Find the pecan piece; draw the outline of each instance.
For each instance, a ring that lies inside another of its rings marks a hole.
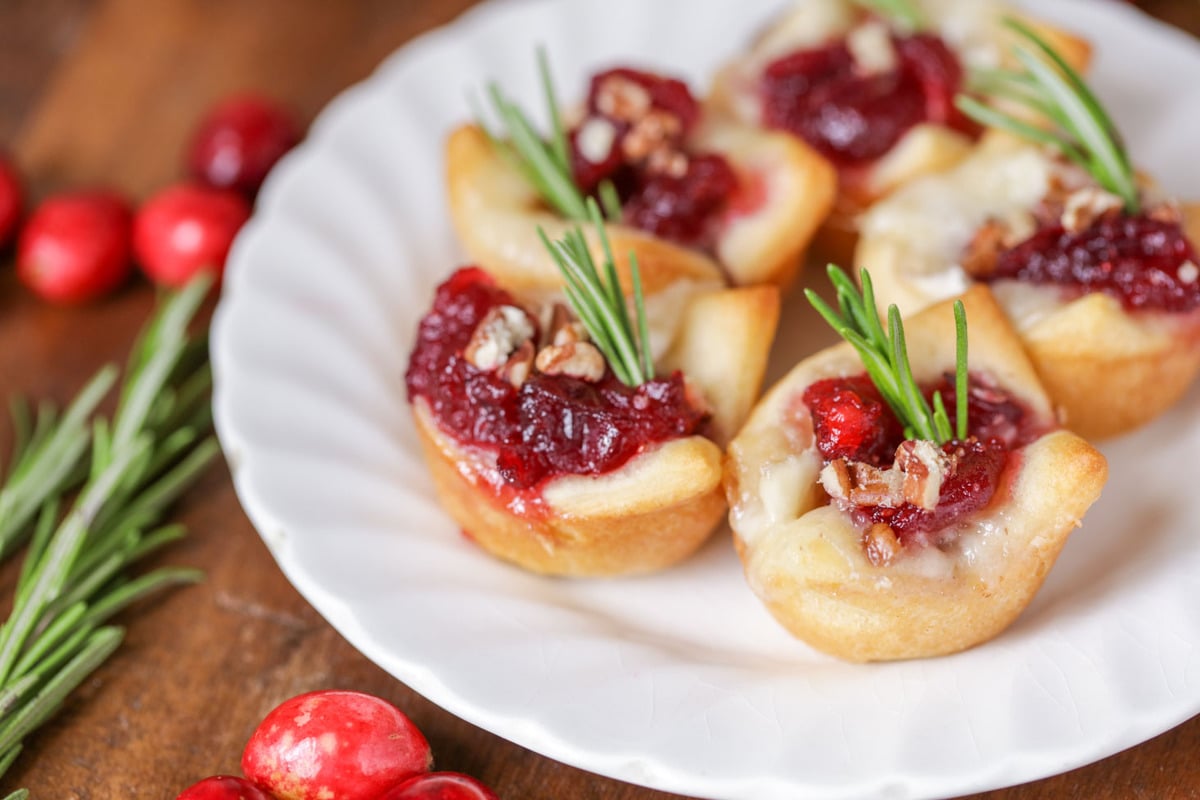
[[[482,370],[494,370],[505,364],[509,358],[525,342],[531,339],[534,333],[534,327],[527,313],[517,306],[501,305],[491,308],[476,327],[464,351],[464,356],[469,363]]]
[[[603,355],[594,345],[586,342],[576,342],[559,346],[551,345],[538,352],[535,362],[537,369],[548,375],[565,375],[589,382],[597,382],[604,376],[606,365]]]
[[[902,544],[892,528],[885,523],[874,523],[864,532],[862,541],[864,552],[869,562],[875,567],[888,566],[902,550]]]

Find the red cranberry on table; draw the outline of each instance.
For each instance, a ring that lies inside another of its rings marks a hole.
[[[463,774],[451,772],[433,772],[410,778],[382,795],[378,800],[499,800],[498,796],[486,786],[474,778]]]
[[[189,787],[179,794],[176,800],[275,800],[270,793],[243,778],[223,775],[206,778]]]
[[[0,153],[0,249],[5,248],[14,238],[18,227],[23,206],[23,192],[20,178],[14,164],[4,155]]]
[[[136,257],[146,275],[157,284],[172,287],[183,286],[196,272],[207,269],[221,274],[232,241],[250,215],[250,206],[242,196],[230,190],[218,189],[198,184],[184,183],[171,186],[150,198],[138,211],[133,225],[133,246]]]
[[[95,190],[62,194],[48,199],[33,212],[20,234],[17,257],[17,271],[21,281],[42,298],[56,302],[77,303],[97,298],[116,288],[125,280],[131,271],[130,248],[131,211],[127,202],[113,191]]]
[[[300,141],[302,134],[300,126],[289,112],[269,99],[256,95],[247,94],[234,96],[213,107],[199,124],[187,154],[188,170],[196,180],[215,187],[233,189],[252,199],[256,194],[268,172],[283,155]]]
[[[340,800],[377,800],[383,792],[416,774],[429,771],[432,761],[431,749],[421,732],[401,711],[380,698],[357,692],[331,690],[308,693],[289,699],[268,714],[253,733],[243,753],[242,770],[248,779],[268,789],[279,800],[321,800],[332,796]]]

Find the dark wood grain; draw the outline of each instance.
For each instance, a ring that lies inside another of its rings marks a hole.
[[[345,643],[286,582],[241,511],[225,469],[214,468],[178,509],[192,534],[161,559],[206,569],[207,583],[172,593],[126,615],[127,643],[37,736],[0,788],[29,787],[36,798],[169,798],[206,774],[237,771],[241,748],[258,719],[279,701],[303,691],[336,686],[376,693],[404,708],[431,739],[440,768],[469,772],[491,784],[505,800],[669,800],[670,795],[594,776],[538,756],[452,717],[388,676]],[[236,89],[257,88],[284,99],[309,118],[337,92],[365,75],[385,54],[427,28],[450,20],[472,3],[464,0],[4,0],[0,4],[0,142],[14,150],[37,195],[79,184],[104,183],[141,197],[179,176],[179,154],[188,130],[210,100]],[[7,269],[0,276],[0,387],[65,400],[103,360],[120,359],[153,301],[148,286],[136,283],[108,302],[81,309],[53,309],[29,298]],[[1194,798],[1200,796],[1200,717],[1148,742],[1093,765],[1030,785],[974,796],[980,800],[1035,800],[1054,798]],[[1142,4],[1158,16],[1200,33],[1200,5],[1192,0],[1155,0]],[[11,567],[0,575],[0,588],[11,588]]]

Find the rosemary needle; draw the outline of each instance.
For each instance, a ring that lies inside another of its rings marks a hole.
[[[11,613],[0,629],[0,776],[15,761],[25,737],[54,714],[66,696],[110,656],[124,638],[122,628],[105,623],[124,607],[164,587],[201,580],[200,571],[163,567],[129,580],[124,574],[135,562],[182,535],[181,527],[159,525],[168,507],[219,452],[210,431],[209,392],[211,380],[203,337],[189,335],[189,326],[212,281],[204,275],[163,301],[134,346],[114,419],[96,418],[88,428],[86,420],[115,379],[116,367],[108,367],[89,383],[60,421],[43,424],[30,432],[0,497],[0,508],[7,493],[24,502],[9,501],[12,507],[25,508],[31,501],[21,483],[39,467],[54,443],[77,459],[90,450],[90,467],[68,511],[60,517],[59,508],[69,484],[63,480],[43,491],[39,506],[27,515],[36,519],[17,582]],[[24,797],[19,791],[5,800]]]

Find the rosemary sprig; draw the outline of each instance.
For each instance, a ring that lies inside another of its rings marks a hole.
[[[97,372],[60,417],[52,404],[41,404],[34,419],[25,400],[17,397],[12,404],[14,446],[8,477],[0,491],[0,561],[9,556],[28,536],[32,520],[48,499],[77,487],[84,477],[82,469],[90,440],[88,419],[116,379],[117,368],[110,365]]]
[[[202,276],[164,302],[136,344],[113,421],[98,417],[84,436],[83,450],[91,443],[90,470],[69,511],[60,518],[58,510],[65,491],[51,491],[40,507],[17,583],[11,613],[0,629],[0,776],[16,758],[26,736],[56,712],[65,697],[109,657],[123,639],[123,630],[107,622],[127,605],[167,586],[198,581],[203,576],[196,570],[164,567],[130,580],[124,573],[137,561],[183,535],[182,527],[159,525],[168,506],[194,480],[218,452],[210,432],[209,390],[211,381],[203,338],[191,338],[187,329],[212,280]],[[93,381],[71,408],[93,408],[98,400],[88,393],[105,384]],[[100,374],[115,373],[113,366]]]
[[[1079,75],[1052,46],[1026,24],[1010,18],[1004,23],[1024,40],[1013,45],[1013,54],[1023,68],[979,70],[972,73],[972,89],[986,96],[1009,101],[1032,111],[1052,125],[1046,129],[961,93],[956,99],[956,105],[965,114],[982,124],[1002,129],[1033,142],[1052,146],[1070,160],[1089,172],[1101,187],[1121,198],[1127,213],[1137,213],[1140,205],[1135,173],[1119,132],[1101,103]]]
[[[548,140],[543,139],[522,109],[508,99],[496,84],[489,85],[488,94],[495,114],[503,125],[504,133],[496,132],[482,122],[482,115],[476,114],[481,126],[495,147],[511,161],[546,203],[567,219],[587,222],[589,214],[585,196],[575,182],[571,165],[570,148],[545,51],[538,48],[538,62],[543,98],[551,129]],[[606,214],[612,222],[621,218],[620,202],[615,188],[609,180],[600,182],[597,191]]]
[[[897,306],[889,306],[886,332],[877,310],[871,277],[866,270],[861,271],[862,291],[840,267],[830,264],[826,270],[836,292],[838,310],[833,309],[810,289],[804,290],[808,300],[834,330],[856,349],[869,377],[903,426],[906,438],[930,440],[940,445],[955,439],[965,439],[967,435],[967,327],[965,313],[961,300],[954,303],[956,330],[956,420],[953,429],[940,391],[934,393],[931,406],[925,399],[913,376],[908,357],[903,325]]]
[[[592,341],[604,356],[617,378],[627,385],[636,387],[654,378],[654,369],[649,346],[649,331],[640,271],[635,254],[630,253],[630,273],[636,321],[636,331],[618,280],[612,249],[597,203],[589,197],[587,204],[589,220],[595,227],[604,252],[604,277],[600,273],[581,228],[577,226],[567,232],[562,239],[551,242],[540,227],[538,233],[565,280],[564,291],[571,306],[585,327]]]
[[[858,5],[887,18],[891,20],[903,29],[910,32],[920,30],[925,24],[924,18],[920,10],[909,0],[854,0]]]

